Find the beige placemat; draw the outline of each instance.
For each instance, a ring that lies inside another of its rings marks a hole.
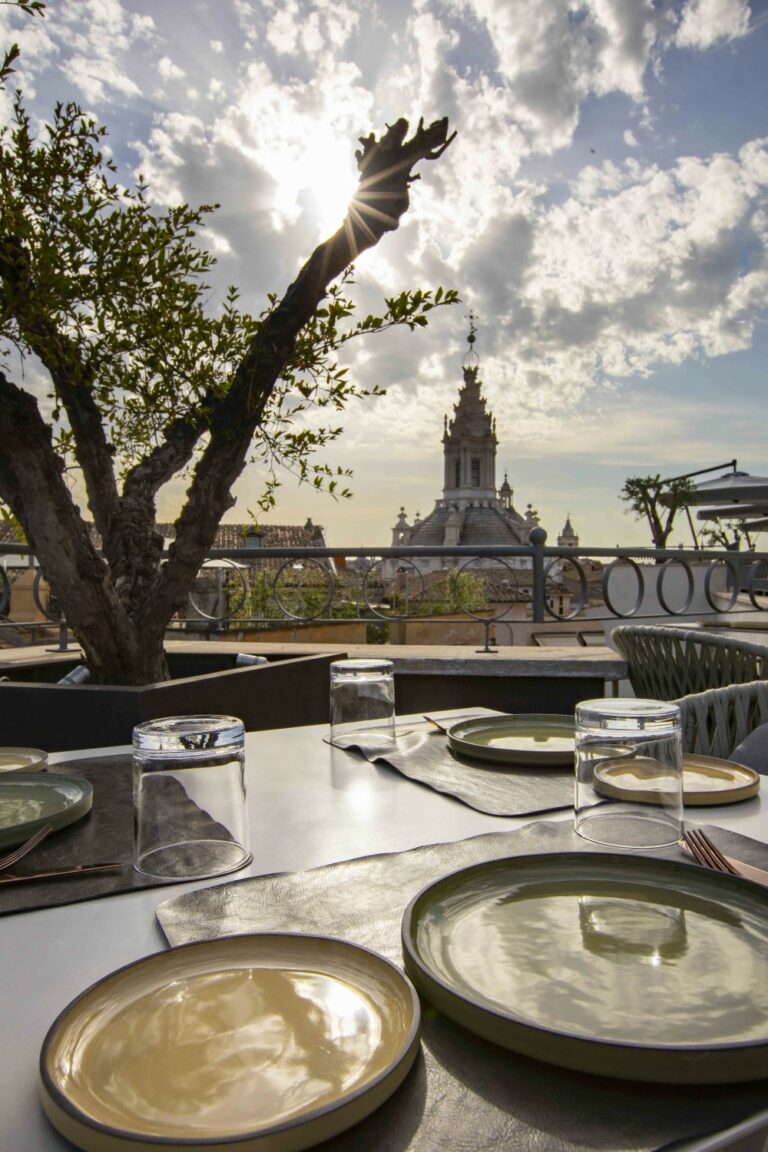
[[[732,1125],[766,1107],[768,1083],[698,1087],[640,1085],[582,1074],[539,1063],[488,1043],[456,1025],[424,1003],[422,1057],[397,1093],[369,1119],[322,1147],[339,1152],[481,1152],[563,1152],[574,1149],[608,1152],[650,1152],[671,1142]],[[403,911],[413,895],[438,877],[480,861],[524,853],[591,850],[566,823],[540,822],[519,831],[498,833],[386,855],[371,856],[298,873],[234,881],[170,899],[158,907],[158,921],[172,946],[229,934],[265,931],[295,931],[337,936],[364,945],[402,965],[400,932]],[[757,866],[768,867],[768,846],[720,829],[707,829],[726,852]],[[663,855],[685,860],[682,850],[673,849]]]

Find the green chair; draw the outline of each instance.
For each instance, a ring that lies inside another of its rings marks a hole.
[[[664,700],[670,700],[716,688],[758,680],[768,676],[768,647],[747,641],[697,630],[663,626],[619,625],[611,632],[611,641],[627,663],[629,679],[636,697]]]
[[[734,749],[755,729],[768,721],[768,682],[763,680],[744,684],[737,684],[687,695],[675,701],[681,710],[684,751],[728,759]]]

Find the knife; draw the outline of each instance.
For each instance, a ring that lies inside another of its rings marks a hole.
[[[49,870],[45,870],[29,873],[25,875],[8,875],[0,876],[0,885],[26,882],[43,879],[51,879],[76,875],[81,875],[89,873],[122,871],[123,866],[122,862],[106,862]]]

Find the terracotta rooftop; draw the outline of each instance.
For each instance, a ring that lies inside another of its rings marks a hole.
[[[325,547],[326,543],[322,527],[308,519],[304,525],[265,524],[260,527],[262,548],[315,547]],[[250,546],[246,536],[252,525],[244,523],[223,523],[218,528],[212,547],[216,549],[244,549],[249,554],[239,559],[255,569],[277,569],[284,562],[276,558],[259,558],[258,547]],[[12,524],[0,523],[0,544],[11,545],[19,542]],[[175,538],[175,526],[170,523],[157,523],[157,529],[168,543]],[[96,546],[100,547],[101,539],[93,524],[88,523],[89,530]]]

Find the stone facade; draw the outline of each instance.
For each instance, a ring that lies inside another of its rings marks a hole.
[[[422,520],[417,516],[410,524],[402,507],[392,531],[391,546],[519,546],[528,544],[531,530],[539,524],[538,515],[529,502],[523,515],[514,506],[513,493],[506,474],[500,488],[496,488],[496,456],[498,444],[495,421],[482,394],[477,364],[464,363],[463,381],[452,419],[445,415],[442,438],[444,457],[443,491],[431,513]],[[434,572],[454,563],[435,557],[422,557],[411,561],[423,573]],[[505,557],[505,564],[520,570],[531,568],[527,557]],[[494,565],[494,561],[478,558],[472,566]],[[576,539],[569,519],[562,532]],[[396,562],[390,561],[383,566],[394,572]]]

